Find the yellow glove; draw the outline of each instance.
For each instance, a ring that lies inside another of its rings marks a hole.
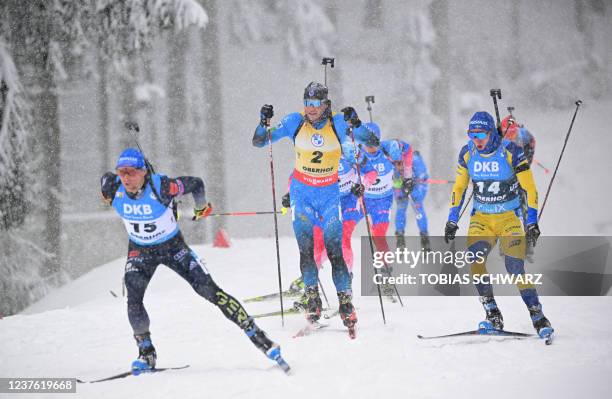
[[[194,208],[194,215],[192,219],[193,221],[199,220],[208,216],[212,213],[212,207],[211,203],[207,203],[202,209],[198,209]]]

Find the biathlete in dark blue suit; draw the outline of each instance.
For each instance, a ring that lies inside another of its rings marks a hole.
[[[394,178],[394,194],[397,207],[395,219],[397,247],[405,247],[405,230],[407,209],[411,200],[417,225],[421,238],[421,248],[426,251],[430,250],[430,245],[428,231],[428,224],[427,217],[424,206],[424,202],[428,189],[427,179],[429,179],[427,168],[419,152],[413,149],[411,145],[404,141],[396,139],[402,154],[402,161],[396,164],[396,172]]]
[[[295,165],[290,190],[290,201],[293,227],[300,253],[300,267],[308,298],[307,303],[306,316],[309,321],[315,321],[320,318],[322,305],[318,290],[318,270],[315,263],[313,229],[318,217],[323,231],[326,251],[332,266],[332,275],[340,304],[339,311],[345,325],[351,329],[357,321],[356,313],[352,301],[352,289],[350,276],[342,252],[342,236],[343,232],[338,179],[338,169],[341,153],[350,159],[354,156],[354,148],[349,135],[350,129],[354,130],[355,139],[368,142],[377,142],[377,138],[363,127],[353,107],[343,108],[343,115],[332,113],[327,86],[312,81],[304,90],[304,112],[287,114],[270,132],[272,143],[286,136],[293,141],[295,152]],[[273,105],[265,105],[261,108],[260,123],[257,127],[252,141],[254,146],[262,147],[269,143],[268,134],[269,121],[273,116]]]
[[[139,358],[132,363],[132,369],[137,372],[155,368],[157,355],[151,340],[149,329],[150,321],[143,303],[145,291],[158,265],[163,264],[173,270],[189,283],[198,294],[217,306],[227,318],[244,330],[251,341],[271,359],[278,361],[280,357],[280,347],[268,338],[264,332],[257,326],[238,300],[221,289],[213,280],[204,263],[184,241],[171,205],[175,197],[192,193],[195,204],[194,221],[207,216],[212,212],[211,204],[206,202],[204,183],[199,177],[184,176],[175,178],[149,173],[143,156],[139,151],[129,148],[121,154],[116,165],[116,173],[108,172],[101,178],[101,190],[104,201],[115,209],[123,221],[129,237],[128,254],[124,278],[127,294],[127,306],[128,316],[139,350]]]

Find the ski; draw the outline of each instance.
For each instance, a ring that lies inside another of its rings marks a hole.
[[[492,328],[479,328],[479,329],[448,334],[435,336],[429,336],[417,335],[417,338],[425,340],[430,339],[436,339],[457,337],[466,336],[500,336],[507,337],[524,338],[537,336],[534,334],[525,333],[503,330],[499,330]]]
[[[261,318],[265,317],[280,316],[282,311],[278,310],[280,311],[276,311],[265,313],[255,314],[251,316],[254,318]],[[286,315],[290,315],[303,314],[303,309],[291,308],[284,310],[284,314]],[[321,311],[326,311],[330,309],[326,308],[325,308]],[[333,313],[331,316],[325,318],[333,317]]]
[[[255,314],[251,316],[254,318],[262,318],[266,317],[279,316],[281,315],[281,311],[279,310],[280,311],[276,311],[265,313]],[[302,314],[301,310],[298,310],[294,308],[291,308],[284,310],[284,315],[289,315]]]
[[[307,322],[307,325],[300,329],[293,337],[294,338],[302,337],[305,336],[309,335],[313,332],[320,329],[325,328],[329,326],[329,324],[324,324],[314,321],[316,322]]]
[[[108,381],[125,378],[132,375],[136,376],[140,374],[148,374],[161,372],[169,370],[175,370],[184,369],[190,366],[186,365],[184,366],[176,367],[156,368],[149,370],[142,370],[139,374],[135,374],[131,371],[121,373],[108,377],[100,379],[88,381],[84,380],[77,379],[77,383],[94,383]]]
[[[279,298],[279,292],[248,298],[243,300],[244,303],[248,303],[265,301],[269,299]],[[299,290],[294,290],[290,289],[282,292],[283,298],[288,297],[298,297],[303,293]]]

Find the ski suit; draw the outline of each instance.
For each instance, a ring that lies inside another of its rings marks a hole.
[[[457,222],[468,184],[471,178],[473,183],[474,201],[468,233],[468,251],[483,251],[488,254],[498,238],[505,257],[505,266],[508,273],[515,275],[525,275],[524,263],[525,253],[525,233],[518,217],[520,210],[519,187],[526,191],[528,204],[527,219],[529,223],[537,223],[537,191],[529,164],[521,148],[496,134],[492,134],[485,148],[480,152],[471,141],[460,150],[455,182],[452,193],[448,221]],[[538,293],[533,285],[518,283],[518,288],[523,300],[528,307],[539,305]],[[480,263],[476,262],[471,265],[471,274],[487,274],[486,261]],[[493,296],[493,287],[489,284],[477,284],[476,288],[481,296]]]
[[[427,168],[419,152],[415,150],[406,141],[397,140],[402,153],[402,170],[398,173],[394,182],[394,193],[397,206],[395,221],[396,231],[403,232],[405,231],[407,209],[411,199],[412,201],[417,225],[420,233],[428,233],[428,223],[426,214],[423,203],[428,190],[428,185],[426,181],[429,177]],[[415,185],[409,196],[405,195],[401,188],[403,182],[402,178],[411,178],[415,179]]]
[[[390,219],[390,210],[392,206],[394,193],[393,181],[395,170],[395,165],[402,161],[402,154],[399,146],[397,140],[383,140],[377,150],[374,154],[364,152],[366,159],[377,173],[377,178],[375,182],[366,188],[364,198],[366,210],[371,221],[373,240],[378,251],[389,251],[389,247],[385,237],[388,227]]]
[[[188,176],[173,178],[156,174],[146,176],[144,186],[135,197],[126,191],[118,176],[108,171],[102,178],[101,189],[103,197],[112,200],[111,204],[123,221],[129,237],[128,254],[125,269],[124,280],[127,291],[127,306],[128,318],[135,335],[149,333],[150,320],[143,303],[145,291],[159,264],[164,264],[188,282],[197,293],[217,306],[225,316],[240,327],[249,317],[246,311],[236,299],[217,286],[208,271],[205,264],[185,242],[170,205],[174,197],[192,193],[196,207],[202,207],[206,204],[204,185],[200,178]]]
[[[305,287],[316,287],[318,283],[318,270],[315,263],[313,229],[319,218],[323,232],[325,247],[332,266],[332,276],[337,292],[351,291],[351,280],[342,252],[342,220],[338,179],[338,169],[340,157],[343,151],[349,159],[353,154],[349,154],[352,144],[348,134],[349,128],[341,114],[332,114],[313,124],[301,113],[287,114],[279,124],[272,128],[270,132],[272,143],[286,136],[293,141],[295,152],[295,165],[290,190],[290,197],[293,227],[300,253],[300,268]],[[262,147],[269,143],[268,129],[260,123],[256,128],[252,144],[257,147]],[[377,142],[377,138],[362,126],[353,129],[355,137],[362,141]]]

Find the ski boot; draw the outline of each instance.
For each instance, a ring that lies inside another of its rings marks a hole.
[[[531,319],[534,327],[540,337],[545,339],[551,336],[554,331],[549,320],[545,317],[543,313],[541,304],[528,307]]]
[[[252,317],[248,317],[248,319],[241,324],[241,327],[254,345],[266,355],[270,359],[275,361],[285,373],[289,373],[290,368],[281,355],[281,350],[280,346],[268,338],[265,332],[256,325]]]
[[[156,361],[156,351],[154,347],[150,338],[150,333],[146,333],[142,334],[135,334],[134,337],[136,340],[139,350],[139,355],[138,359],[134,360],[131,366],[132,374],[137,375],[148,370],[155,369]]]
[[[496,302],[493,296],[481,296],[480,301],[485,309],[486,315],[486,321],[481,322],[479,325],[479,329],[490,329],[503,330],[504,325],[503,318],[501,312],[497,306]]]
[[[397,231],[395,232],[396,240],[396,248],[405,248],[406,246],[405,238],[404,236],[404,232],[402,231]]]
[[[422,232],[420,233],[421,239],[421,247],[423,250],[423,251],[427,252],[431,251],[431,247],[429,237],[427,232]]]
[[[308,301],[308,297],[306,293],[304,292],[299,299],[293,302],[293,308],[296,310],[300,311],[304,311],[307,309]]]
[[[391,302],[395,303],[397,302],[395,298],[395,290],[393,285],[387,282],[384,282],[384,283],[380,285],[382,295],[387,297]],[[392,270],[393,270],[391,266],[386,266],[381,269],[382,276],[389,277],[392,275]]]
[[[292,292],[298,293],[304,290],[304,283],[302,277],[298,277],[298,278],[291,282],[289,289]]]
[[[344,324],[348,329],[350,338],[353,339],[355,338],[355,325],[357,322],[357,317],[355,309],[352,303],[352,295],[350,291],[341,291],[337,293],[339,302],[339,313]]]
[[[305,291],[306,301],[304,309],[306,313],[306,318],[309,322],[313,323],[318,321],[321,316],[322,307],[322,303],[317,286],[309,286],[311,287],[306,287]]]

